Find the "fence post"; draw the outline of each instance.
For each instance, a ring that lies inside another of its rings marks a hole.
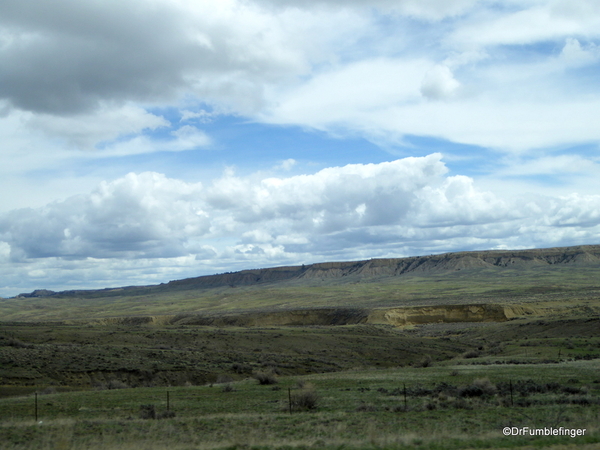
[[[404,404],[404,408],[406,412],[407,410],[407,396],[406,385],[404,382],[403,387]]]
[[[292,407],[291,392],[291,388],[288,388],[288,392],[289,408],[289,413],[292,414]]]

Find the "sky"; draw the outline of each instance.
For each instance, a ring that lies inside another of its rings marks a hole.
[[[256,268],[476,250],[538,248],[600,243],[600,2],[596,0],[218,0],[0,0],[0,296],[8,297],[38,289],[60,290],[153,284],[202,275]]]

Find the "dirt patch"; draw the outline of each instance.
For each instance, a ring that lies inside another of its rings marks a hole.
[[[416,325],[434,323],[473,322],[501,322],[507,320],[503,307],[499,305],[449,305],[447,306],[397,308],[373,311],[369,316],[368,323],[375,323],[390,324],[396,326]]]

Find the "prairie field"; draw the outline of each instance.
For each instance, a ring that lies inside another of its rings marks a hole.
[[[132,327],[114,326],[13,324],[2,326],[1,355],[0,441],[3,449],[107,449],[346,448],[350,449],[457,448],[598,448],[600,441],[600,328],[598,318],[551,319],[518,319],[502,323],[470,324],[431,324],[402,329],[379,325],[359,325],[332,327],[277,327],[259,328],[137,325]],[[555,428],[586,429],[585,436],[502,436],[503,427]]]
[[[0,301],[0,448],[10,450],[41,449],[187,449],[471,449],[600,448],[600,269],[595,262],[583,265],[539,264],[514,267],[466,267],[458,258],[437,258],[455,269],[398,276],[330,276],[339,264],[318,266],[311,278],[236,284],[231,280],[244,280],[239,274],[219,275],[227,284],[213,287],[211,278],[184,280],[164,285],[25,296]],[[255,277],[268,275],[268,269],[249,272]]]
[[[35,396],[15,396],[1,399],[0,441],[5,449],[52,448],[95,449],[168,449],[254,448],[258,449],[297,448],[401,449],[406,448],[572,448],[598,448],[600,441],[599,365],[597,361],[579,361],[542,365],[442,365],[433,367],[357,370],[302,376],[282,376],[272,380],[275,384],[261,384],[253,378],[194,386],[140,388],[44,393],[37,396],[37,423],[35,416]],[[586,429],[584,436],[502,436],[503,427],[556,428]],[[308,394],[311,400],[306,404],[297,400]]]

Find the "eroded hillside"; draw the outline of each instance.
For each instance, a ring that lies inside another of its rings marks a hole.
[[[186,279],[155,286],[113,288],[100,290],[54,292],[42,289],[10,299],[0,299],[0,317],[5,321],[95,321],[99,320],[136,321],[161,321],[184,320],[217,325],[257,326],[262,324],[281,325],[334,325],[370,322],[399,326],[423,323],[462,321],[501,321],[517,317],[556,315],[567,308],[582,314],[597,314],[600,295],[600,245],[536,250],[467,252],[394,259],[377,259],[353,262],[336,262],[252,270]]]

